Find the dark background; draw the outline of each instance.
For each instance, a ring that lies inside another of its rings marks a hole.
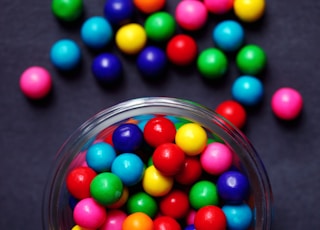
[[[34,230],[41,229],[41,215],[42,193],[48,171],[53,162],[53,157],[66,138],[82,123],[100,110],[127,99],[148,96],[166,96],[190,99],[213,109],[221,102],[231,98],[230,88],[235,78],[239,76],[231,56],[229,71],[222,82],[215,84],[204,82],[194,68],[183,69],[171,67],[163,81],[157,84],[151,84],[143,80],[137,71],[134,60],[123,55],[113,46],[105,50],[119,54],[124,66],[124,80],[116,89],[107,89],[100,86],[93,77],[90,69],[91,61],[95,54],[89,51],[81,41],[79,34],[81,23],[71,26],[66,26],[57,22],[51,12],[50,1],[34,0],[2,0],[0,10],[0,133],[0,229]],[[248,110],[248,119],[244,132],[249,138],[259,153],[268,171],[274,194],[274,220],[273,229],[320,229],[319,206],[320,193],[319,152],[319,90],[320,78],[319,74],[320,58],[319,38],[320,34],[320,1],[276,0],[268,0],[265,18],[252,25],[244,25],[246,33],[246,43],[253,43],[263,46],[268,56],[268,66],[262,78],[265,88],[264,100],[258,108]],[[33,65],[39,65],[48,69],[52,75],[54,85],[52,95],[42,103],[35,103],[26,99],[19,89],[19,78],[24,69]],[[60,73],[53,67],[49,59],[49,52],[53,43],[60,38],[71,38],[78,42],[82,50],[83,62],[80,70],[71,76]],[[294,87],[300,91],[304,99],[304,109],[300,118],[292,122],[283,122],[274,117],[271,111],[270,100],[275,90],[284,86]],[[193,34],[197,39],[200,50],[213,46],[211,32],[213,28],[223,17],[211,16],[204,29]],[[103,15],[104,0],[85,1],[85,18],[96,15]],[[166,10],[173,12],[178,1],[169,0]]]

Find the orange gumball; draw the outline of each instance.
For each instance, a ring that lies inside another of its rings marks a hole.
[[[127,216],[122,225],[122,230],[153,230],[153,220],[146,214],[141,212],[137,212]]]
[[[166,1],[164,0],[135,0],[133,1],[136,8],[137,8],[144,13],[149,14],[153,13],[162,9],[165,5]]]

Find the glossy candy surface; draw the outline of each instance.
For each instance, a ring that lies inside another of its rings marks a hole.
[[[211,205],[209,205],[202,208],[196,213],[195,220],[195,228],[198,230],[222,230],[227,229],[226,226],[227,228],[226,218],[223,212],[219,207]]]
[[[232,9],[233,9],[234,0],[205,0],[203,1],[206,7],[209,12],[215,14],[220,15],[224,14],[228,12]]]
[[[135,5],[137,9],[146,14],[150,14],[160,10],[165,6],[166,2],[166,0],[147,0],[149,1],[143,0],[133,0],[134,4]]]
[[[212,182],[207,180],[201,180],[192,185],[192,186],[189,193],[189,198],[190,204],[193,208],[197,210],[205,206],[210,205],[218,205],[219,199],[216,185]]]
[[[148,38],[151,40],[158,42],[164,42],[170,39],[173,35],[175,31],[176,27],[176,23],[173,16],[167,12],[161,11],[152,14],[148,16],[145,22],[144,27]]]
[[[266,5],[265,0],[234,0],[234,11],[237,17],[241,20],[245,22],[250,23],[254,22],[260,19],[263,15],[264,14]]]
[[[154,229],[152,230],[180,230],[181,228],[177,220],[169,216],[160,216],[154,219]]]
[[[117,26],[122,25],[130,21],[130,20],[133,16],[135,8],[133,3],[132,0],[108,0],[105,2],[104,9],[104,15],[111,24]]]
[[[134,194],[129,198],[126,207],[127,205],[127,210],[129,214],[131,214],[137,212],[142,212],[148,215],[149,217],[154,218],[157,213],[158,209],[158,205],[156,201],[153,197],[148,194],[144,192],[139,192]]]
[[[181,219],[186,216],[188,212],[190,207],[189,200],[187,193],[182,191],[183,190],[174,189],[160,200],[160,210],[163,215],[173,217],[171,218],[177,219]]]
[[[179,183],[183,185],[190,185],[197,181],[200,177],[202,173],[202,169],[201,164],[198,158],[199,157],[190,156],[186,156],[182,167],[178,173],[178,174],[175,175],[175,180]]]
[[[139,127],[138,126],[134,124],[126,123],[127,124],[123,124],[119,125],[114,131],[113,134],[112,139],[114,146],[115,149],[120,152],[133,152],[139,148],[143,141],[143,134]]]
[[[100,143],[96,143],[89,147],[89,148],[86,155],[86,161],[89,167],[93,169],[97,172],[100,172],[109,171],[113,162],[116,157],[116,153],[113,147],[110,145],[104,142],[98,142]]]
[[[216,112],[225,118],[229,121],[235,126],[240,129],[245,125],[247,117],[247,114],[245,109],[241,104],[234,100],[227,100],[222,102],[216,107],[215,112]]]
[[[123,222],[127,216],[127,214],[123,211],[116,209],[114,210],[109,210],[107,213],[107,217],[104,223],[99,229],[100,230],[122,230],[122,226]]]
[[[51,7],[53,13],[58,19],[63,21],[70,22],[77,20],[81,15],[83,11],[83,1],[81,0],[52,0]]]
[[[228,229],[233,230],[245,230],[249,228],[252,222],[253,215],[252,212],[251,208],[246,204],[241,204],[239,205],[225,205],[222,207],[222,211],[223,211],[226,217],[227,221],[227,225]]]
[[[146,214],[141,212],[137,212],[129,215],[127,217],[124,221],[122,225],[122,230],[153,230],[153,222],[151,218]]]

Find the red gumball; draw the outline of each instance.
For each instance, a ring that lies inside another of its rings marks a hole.
[[[162,198],[159,205],[161,213],[166,216],[169,216],[176,219],[180,219],[186,216],[190,208],[189,199],[188,195],[184,192],[180,190],[174,190]]]
[[[92,169],[88,167],[81,167],[83,166],[73,169],[67,176],[66,181],[66,185],[67,189],[71,195],[77,199],[82,199],[90,197],[90,186],[91,182],[96,175],[97,175],[96,172]]]
[[[243,106],[239,103],[233,100],[227,100],[218,105],[215,111],[222,116],[232,123],[235,126],[240,129],[245,125],[246,119],[246,112]]]
[[[198,210],[195,216],[194,223],[195,228],[198,230],[224,230],[227,228],[227,224],[226,217],[224,213],[220,207],[212,205],[208,205],[203,207]]]
[[[159,145],[155,150],[152,157],[152,160],[155,167],[157,169],[163,174],[167,176],[173,176],[177,174],[183,166],[185,158],[185,154],[176,144],[172,143],[166,143]]]
[[[175,175],[175,180],[179,183],[185,185],[190,185],[197,181],[200,177],[202,173],[202,167],[198,157],[191,156],[187,156],[184,161],[184,163],[181,169],[178,174]]]
[[[144,128],[144,138],[147,143],[152,147],[156,147],[164,143],[174,142],[176,131],[176,129],[173,122],[168,119],[164,117],[156,117],[151,119],[146,123],[146,124]]]
[[[154,223],[153,229],[156,230],[181,230],[181,228],[179,224],[174,218],[167,216],[160,216],[155,219],[153,223]]]
[[[184,66],[191,64],[195,59],[197,55],[198,49],[197,45],[195,41],[191,36],[183,34],[179,34],[170,39],[167,45],[166,49],[166,53],[168,58],[172,63],[177,65]]]

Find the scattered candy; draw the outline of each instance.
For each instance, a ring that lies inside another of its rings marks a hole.
[[[217,113],[225,118],[235,126],[240,129],[243,128],[246,122],[246,118],[247,116],[245,108],[239,103],[237,101],[231,100],[226,100],[219,104],[215,110]]]
[[[141,0],[133,0],[134,4],[135,5],[137,9],[146,14],[150,14],[160,10],[163,9],[166,3],[166,0],[147,0],[149,1]]]
[[[224,14],[228,12],[233,8],[234,0],[205,0],[203,1],[206,7],[209,12],[215,14],[220,15]]]
[[[131,20],[134,14],[134,12],[135,8],[133,3],[132,0],[108,0],[105,2],[104,9],[104,15],[111,24],[116,26],[123,25]]]
[[[265,10],[265,4],[266,6],[265,0],[234,0],[234,11],[237,17],[241,20],[245,22],[251,23],[256,21],[260,19],[263,15]]]
[[[63,21],[70,22],[77,20],[81,15],[83,11],[83,1],[81,0],[52,0],[51,7],[53,13],[58,19]]]

